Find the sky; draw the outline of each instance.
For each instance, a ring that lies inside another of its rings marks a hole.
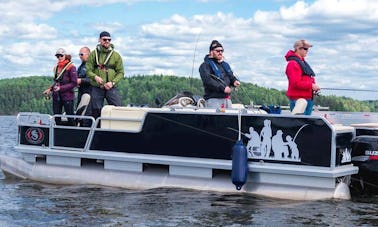
[[[80,47],[87,46],[92,50],[98,43],[99,33],[104,30],[110,32],[115,49],[122,55],[125,71],[125,77],[160,74],[196,78],[200,78],[198,69],[209,49],[212,40],[217,40],[223,45],[225,58],[241,82],[252,83],[262,87],[287,90],[287,79],[285,73],[286,61],[284,57],[288,50],[293,49],[293,45],[296,40],[305,39],[314,46],[309,51],[306,59],[316,74],[316,81],[322,89],[321,94],[328,95],[346,96],[361,100],[372,99],[377,100],[378,92],[378,28],[378,0],[320,0],[308,1],[286,0],[136,0],[82,0],[78,1],[56,0],[0,0],[1,21],[0,32],[0,79],[38,75],[53,76],[52,70],[57,61],[54,55],[56,50],[61,47],[66,49],[72,56],[76,66],[81,65],[78,55]]]

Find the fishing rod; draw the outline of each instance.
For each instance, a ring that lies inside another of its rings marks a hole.
[[[361,89],[345,88],[321,88],[321,90],[333,90],[348,91],[357,91],[372,92],[378,92],[378,90],[365,89]]]
[[[219,82],[223,85],[227,87],[227,86],[232,87],[234,87],[235,91],[237,91],[237,87],[235,87],[232,85],[228,85],[221,79],[217,76],[213,74],[210,74],[211,77]],[[240,80],[234,75],[236,79],[240,82]]]
[[[246,89],[248,89],[243,86],[242,85],[242,81],[241,81],[239,76],[238,73],[236,73],[233,69],[232,71],[233,75],[236,79],[237,80],[241,83],[240,84],[238,87],[234,87],[234,89],[237,93],[239,90],[239,88],[241,92],[245,94],[249,94],[248,93]],[[248,100],[249,98],[250,104],[254,102],[253,101],[249,95],[247,95]],[[240,99],[241,98],[236,98],[236,101],[240,101],[238,102],[242,103]],[[223,57],[225,61],[225,59],[227,58]]]
[[[196,52],[199,39],[200,35],[200,33],[198,33],[195,45],[193,56],[192,66],[191,75],[190,86],[192,89],[192,81],[194,69],[195,60],[196,56]]]
[[[211,77],[222,84],[222,85],[226,86],[230,86],[228,85],[221,79],[215,75],[214,74],[210,74]]]
[[[193,77],[194,67],[195,60],[197,47],[199,39],[200,33],[197,35],[197,37],[196,41],[193,55],[192,68],[191,73],[191,77]]]
[[[241,82],[237,75],[236,76],[234,72],[233,73],[235,77],[240,83],[240,85],[237,87],[232,86],[228,85],[221,79],[215,75],[214,74],[210,74],[211,78],[212,78],[220,83],[225,86],[230,86],[233,90],[234,88],[234,91],[238,92],[238,91],[240,87],[240,91],[245,94],[249,94],[248,93],[242,85],[241,87]],[[240,98],[234,97],[236,101],[237,102],[243,104],[242,100]],[[247,98],[249,99],[250,103],[250,104],[254,102],[252,100],[248,95]]]

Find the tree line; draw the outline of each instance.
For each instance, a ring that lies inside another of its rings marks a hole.
[[[198,78],[181,77],[166,75],[134,75],[136,76],[126,77],[117,85],[121,95],[123,105],[147,105],[151,107],[158,107],[157,99],[162,101],[163,103],[179,93],[187,91],[199,96],[203,96],[203,88],[202,81]],[[4,79],[0,79],[0,115],[14,115],[20,112],[29,112],[52,113],[52,103],[51,99],[47,100],[43,94],[44,90],[53,83],[51,76],[31,76],[27,77]],[[255,84],[248,83],[244,83],[238,89],[233,92],[232,97],[233,103],[254,104],[264,105],[287,106],[288,100],[284,90],[260,87]],[[367,112],[376,112],[378,108],[378,100],[364,101],[359,101],[348,97],[330,96],[316,96],[314,99],[315,105],[326,106],[332,111]]]

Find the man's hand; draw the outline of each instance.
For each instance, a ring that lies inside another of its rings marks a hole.
[[[240,81],[236,80],[233,85],[235,86],[233,87],[237,87],[240,86]]]
[[[104,88],[107,90],[109,90],[113,88],[113,82],[108,82],[104,84]]]
[[[50,87],[44,91],[43,94],[48,95],[51,93],[51,88]]]
[[[232,91],[232,89],[228,86],[226,86],[224,90],[224,93],[230,94]]]
[[[60,85],[55,85],[53,88],[54,92],[56,92],[60,91]]]
[[[318,85],[314,83],[312,85],[312,90],[316,92],[318,92],[320,89],[319,85]]]
[[[102,85],[103,85],[103,79],[100,77],[96,75],[94,78],[97,83],[97,84]]]

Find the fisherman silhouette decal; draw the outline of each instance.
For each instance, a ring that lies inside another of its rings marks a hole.
[[[303,128],[309,124],[305,124],[298,129],[294,135],[286,134],[283,130],[279,129],[273,134],[271,126],[271,122],[269,119],[265,119],[263,124],[264,124],[259,134],[253,127],[249,127],[249,132],[242,134],[248,138],[247,148],[248,154],[248,158],[278,160],[286,161],[290,161],[301,162],[300,152],[296,143],[295,140],[297,136]]]

